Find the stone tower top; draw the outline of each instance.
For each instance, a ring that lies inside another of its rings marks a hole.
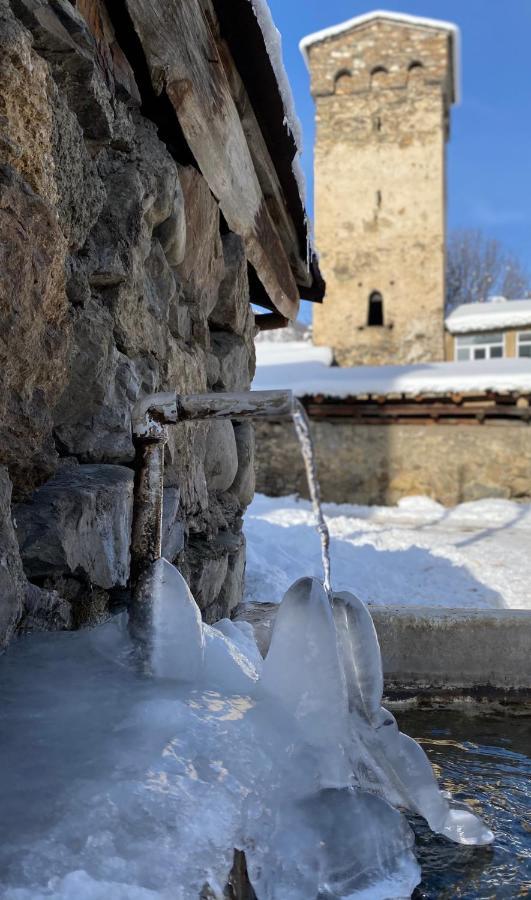
[[[327,283],[327,305],[314,311],[314,343],[332,347],[339,365],[423,362],[444,358],[444,333],[446,178],[445,144],[448,139],[451,107],[458,99],[459,30],[454,24],[378,10],[306,37],[300,45],[311,75],[311,89],[316,108],[315,183],[315,232]]]
[[[381,72],[386,74],[386,87],[405,87],[414,69],[423,70],[422,74],[426,83],[432,85],[439,83],[445,96],[447,106],[460,101],[460,32],[457,25],[437,19],[432,19],[381,10],[376,10],[313,33],[302,39],[299,45],[311,75],[311,89],[314,97],[337,93],[337,78],[349,78],[349,91],[358,92],[369,91],[374,85],[374,77]],[[385,42],[385,35],[396,35],[401,25],[408,34],[407,40]],[[434,44],[433,38],[437,33],[442,40]],[[375,36],[375,25],[380,33]]]

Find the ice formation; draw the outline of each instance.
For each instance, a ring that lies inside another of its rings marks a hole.
[[[156,562],[153,574],[155,671],[160,677],[146,678],[138,672],[126,624],[118,620],[88,632],[35,636],[16,645],[0,661],[3,731],[0,789],[9,830],[0,850],[0,895],[7,900],[57,898],[147,900],[162,898],[193,900],[208,882],[213,896],[221,897],[235,847],[245,850],[250,876],[259,900],[408,898],[421,877],[413,851],[413,833],[396,805],[424,815],[433,829],[463,843],[486,843],[491,833],[465,808],[451,806],[438,790],[429,764],[419,746],[399,732],[392,716],[380,707],[382,680],[379,653],[370,615],[350,594],[335,595],[332,607],[318,579],[302,579],[289,590],[280,609],[270,650],[263,665],[249,627],[224,620],[215,627],[200,625],[197,605],[178,572],[164,560]],[[181,665],[185,656],[195,681]],[[166,615],[172,601],[179,615]]]
[[[0,895],[7,900],[38,900],[46,898],[86,900],[193,900],[206,895],[222,900],[235,848],[245,851],[250,878],[259,900],[398,900],[409,897],[421,878],[411,830],[400,809],[422,815],[433,830],[460,844],[490,844],[494,835],[465,805],[452,804],[440,791],[421,746],[400,732],[392,715],[382,707],[383,677],[378,641],[369,611],[353,594],[331,591],[327,525],[322,514],[311,440],[304,415],[296,417],[322,543],[325,584],[315,578],[302,578],[289,588],[280,607],[267,657],[262,662],[250,627],[223,620],[214,628],[202,623],[199,608],[179,571],[163,558],[155,561],[143,576],[137,611],[128,625],[119,621],[79,634],[45,635],[19,643],[0,662],[0,684],[5,736],[0,763],[0,794],[9,831],[0,849]]]

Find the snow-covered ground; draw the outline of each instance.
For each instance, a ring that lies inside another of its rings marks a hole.
[[[466,503],[449,510],[429,498],[405,498],[392,508],[326,504],[324,509],[331,532],[332,582],[335,590],[351,590],[366,602],[385,605],[399,604],[473,608],[531,608],[531,506],[498,499],[490,499]],[[257,495],[246,515],[245,526],[248,548],[246,600],[279,603],[284,592],[296,578],[307,575],[321,576],[319,540],[314,528],[310,503],[290,497],[273,498]]]

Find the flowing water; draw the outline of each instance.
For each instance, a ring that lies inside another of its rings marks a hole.
[[[399,725],[421,744],[434,768],[442,788],[450,791],[458,799],[466,799],[474,808],[478,808],[495,835],[495,844],[483,849],[473,849],[450,843],[431,833],[420,819],[411,819],[416,835],[416,855],[422,868],[422,881],[414,893],[414,900],[490,900],[531,896],[531,717],[489,714],[473,715],[460,712],[411,710],[397,713]]]
[[[322,509],[319,478],[318,478],[315,457],[315,450],[308,417],[303,406],[299,400],[295,399],[292,417],[304,462],[311,500],[316,520],[316,527],[320,537],[324,578],[323,583],[330,603],[332,599],[330,556],[330,533]]]

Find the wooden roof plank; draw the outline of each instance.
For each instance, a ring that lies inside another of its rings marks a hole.
[[[174,108],[185,137],[212,192],[218,201],[229,228],[242,237],[248,258],[278,312],[289,319],[295,319],[299,308],[299,292],[285,251],[268,209],[253,163],[250,151],[213,34],[198,0],[175,0],[171,3],[153,4],[146,0],[126,0],[127,7],[147,60],[154,89],[159,93],[165,90]]]

